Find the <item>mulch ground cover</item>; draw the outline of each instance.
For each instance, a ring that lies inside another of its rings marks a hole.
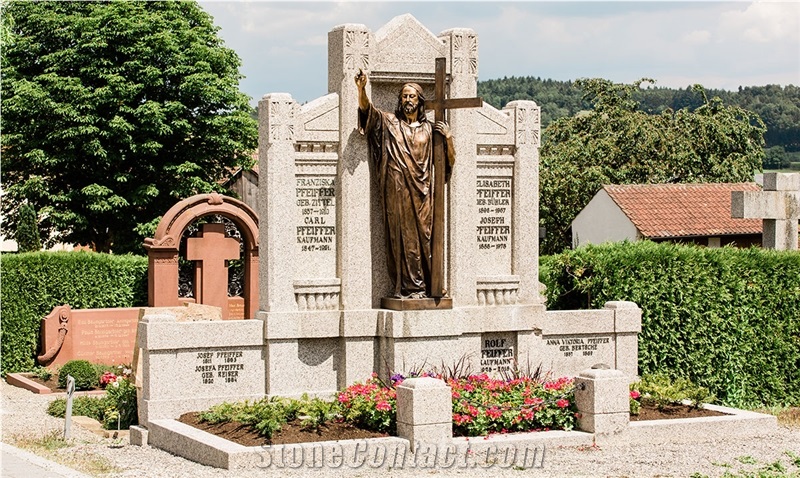
[[[328,422],[317,429],[309,429],[302,426],[299,419],[283,425],[280,431],[274,433],[270,439],[260,435],[251,427],[234,422],[228,422],[213,425],[199,421],[198,412],[189,412],[181,416],[178,421],[239,444],[246,446],[274,445],[337,440],[342,440],[385,437],[389,435],[358,428],[348,423],[332,421]]]
[[[199,421],[198,412],[189,412],[181,416],[178,421],[242,445],[249,446],[272,445],[327,441],[384,437],[389,435],[361,429],[347,423],[329,422],[317,429],[304,429],[298,420],[285,424],[280,431],[274,434],[271,439],[267,439],[249,426],[234,422],[221,423],[213,425]],[[639,416],[631,415],[631,421],[689,418],[726,415],[716,411],[695,408],[685,405],[667,405],[660,408],[647,404],[643,404]]]

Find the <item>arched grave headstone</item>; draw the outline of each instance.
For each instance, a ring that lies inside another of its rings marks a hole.
[[[149,256],[148,288],[149,306],[160,307],[181,305],[178,290],[179,277],[178,262],[181,238],[185,230],[196,220],[206,216],[219,215],[230,219],[240,231],[244,247],[244,319],[253,318],[258,308],[258,218],[255,212],[242,201],[215,193],[192,196],[178,203],[167,212],[159,223],[154,237],[145,239],[144,246]],[[236,239],[225,237],[224,227],[219,224],[204,224],[199,237],[188,240],[187,259],[196,261],[195,296],[198,303],[221,307],[223,320],[228,318],[227,274],[224,260],[239,259],[239,246]]]

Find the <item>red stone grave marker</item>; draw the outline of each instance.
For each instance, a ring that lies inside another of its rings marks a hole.
[[[197,303],[221,307],[223,321],[228,318],[229,301],[227,293],[228,287],[228,272],[225,260],[240,259],[239,240],[225,236],[225,229],[224,224],[216,223],[204,224],[198,236],[187,240],[187,260],[196,261],[194,286]]]
[[[131,364],[135,345],[137,325],[141,308],[72,309],[67,305],[57,307],[46,317],[42,319],[41,330],[41,349],[43,354],[38,357],[39,363],[46,366],[60,366],[73,359],[83,359],[94,363],[112,365]]]

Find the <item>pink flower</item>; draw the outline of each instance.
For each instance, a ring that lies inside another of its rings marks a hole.
[[[494,419],[500,418],[502,414],[502,411],[496,407],[493,407],[487,410],[486,411],[486,415]]]
[[[114,374],[110,372],[106,372],[101,376],[100,380],[100,384],[105,387],[106,386],[112,383],[116,383],[118,377]]]
[[[391,410],[391,405],[386,401],[378,401],[376,405],[376,409],[382,411],[387,411]]]
[[[640,394],[637,390],[631,390],[630,393],[630,398],[635,400],[640,398],[641,395]]]
[[[568,400],[562,398],[562,399],[557,400],[556,405],[560,408],[564,408],[568,407],[570,403],[569,402]]]
[[[465,415],[456,413],[453,417],[455,423],[460,425],[461,424],[472,422],[472,417],[468,416],[470,415]]]

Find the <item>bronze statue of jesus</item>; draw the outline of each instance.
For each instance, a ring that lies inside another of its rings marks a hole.
[[[387,265],[393,288],[391,296],[395,298],[420,298],[431,297],[431,268],[433,209],[433,196],[444,192],[434,190],[433,143],[434,131],[445,137],[446,163],[445,181],[449,176],[450,168],[456,163],[452,135],[449,125],[441,120],[432,126],[425,116],[425,100],[421,87],[415,83],[405,83],[399,94],[396,110],[392,112],[381,111],[373,106],[366,93],[367,75],[361,69],[355,77],[359,97],[359,130],[367,136],[371,158],[376,168],[384,212],[387,249]]]

